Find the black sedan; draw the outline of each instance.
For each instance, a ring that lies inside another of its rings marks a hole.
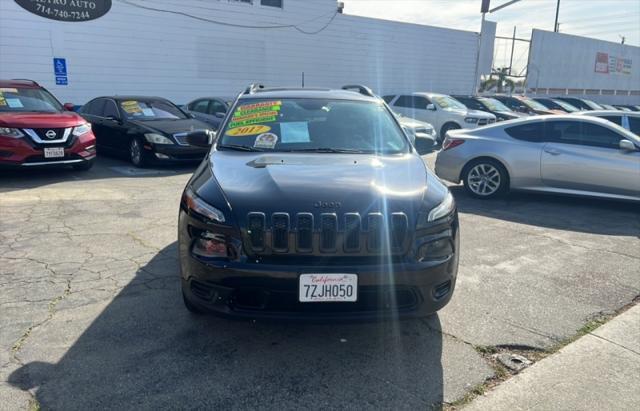
[[[218,129],[229,108],[229,102],[225,99],[214,97],[203,97],[192,101],[184,106],[183,107],[184,110],[195,118],[209,124],[214,130]]]
[[[487,97],[475,96],[453,95],[453,97],[470,109],[488,112],[496,116],[497,121],[501,121],[514,119],[525,116],[524,114],[516,112],[512,110],[499,101],[495,99]]]
[[[194,118],[169,101],[159,97],[125,96],[115,96],[111,97],[97,97],[86,104],[78,111],[91,125],[96,138],[98,152],[107,152],[119,155],[126,155],[135,166],[142,167],[153,162],[190,162],[202,160],[209,148],[190,146],[186,140],[187,133],[200,130],[210,130],[211,126]]]

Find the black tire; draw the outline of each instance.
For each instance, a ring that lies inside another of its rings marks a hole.
[[[438,143],[441,144],[443,142],[447,132],[451,130],[454,130],[462,128],[461,127],[455,123],[447,123],[442,126],[438,139]]]
[[[85,161],[81,163],[75,164],[72,166],[74,170],[79,171],[86,171],[90,170],[93,166],[94,162],[93,158],[92,160]]]
[[[182,291],[183,301],[186,308],[189,312],[193,314],[200,315],[205,313],[205,311],[196,306],[188,300],[187,296],[185,295],[184,291]]]
[[[129,147],[129,159],[134,166],[141,168],[145,167],[148,163],[147,155],[144,149],[144,144],[142,140],[138,137],[131,139]]]
[[[496,198],[507,193],[509,186],[509,176],[505,167],[499,162],[495,160],[486,158],[480,158],[472,161],[465,166],[462,173],[462,178],[466,191],[473,197],[481,199],[485,199]]]

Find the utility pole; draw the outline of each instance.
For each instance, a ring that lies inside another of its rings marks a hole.
[[[559,16],[560,0],[557,0],[557,4],[555,17],[554,32],[558,32],[559,31],[558,18]]]
[[[516,26],[514,26],[512,41],[512,45],[510,58],[509,71],[509,75],[513,74],[512,73],[512,67],[514,52],[515,43],[516,33]]]

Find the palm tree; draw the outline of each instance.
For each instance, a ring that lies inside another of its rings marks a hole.
[[[505,88],[509,88],[509,92],[513,92],[516,86],[515,82],[508,77],[509,67],[502,67],[504,68],[493,69],[492,73],[490,74],[489,78],[481,82],[480,92],[487,91],[495,86],[497,93],[503,93]],[[492,77],[496,74],[497,78]]]

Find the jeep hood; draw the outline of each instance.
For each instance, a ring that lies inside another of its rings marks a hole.
[[[263,212],[268,215],[274,212],[311,212],[317,214],[324,212],[334,212],[340,215],[347,212],[358,212],[362,215],[372,212],[390,213],[404,211],[410,218],[423,206],[423,200],[432,183],[442,186],[427,170],[421,158],[415,154],[388,156],[337,154],[275,153],[247,153],[228,151],[213,151],[210,158],[211,169],[236,218],[243,220],[246,213],[254,211]]]

